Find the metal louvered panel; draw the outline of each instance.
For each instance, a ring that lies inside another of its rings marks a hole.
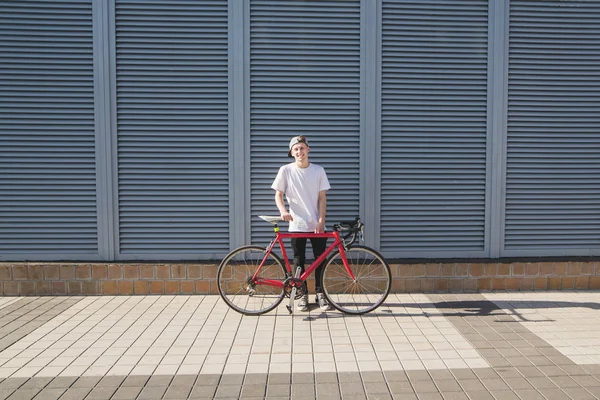
[[[98,257],[98,242],[96,208],[96,163],[95,156],[92,9],[91,1],[19,1],[0,2],[0,253],[27,259],[33,254],[55,255],[62,258],[77,257]]]
[[[159,1],[145,2],[116,0],[117,81],[119,240],[121,258],[150,256],[158,258],[188,258],[198,255],[208,258],[216,258],[228,252],[228,99],[227,0],[209,1]]]
[[[504,255],[521,254],[569,255],[600,254],[600,3],[587,1],[513,1],[510,5],[510,30],[506,194]]]
[[[382,129],[381,186],[381,250],[390,256],[410,257],[451,256],[460,252],[461,256],[483,254],[485,234],[485,213],[487,80],[488,1],[398,1],[384,0],[382,12]]]
[[[261,214],[278,214],[271,185],[280,166],[293,161],[287,154],[289,141],[294,135],[305,134],[311,147],[310,161],[325,167],[332,188],[327,194],[327,226],[358,215],[359,201],[359,145],[360,35],[360,1],[300,1],[252,0],[251,5],[250,26],[251,44],[250,62],[251,130],[251,233],[253,243],[265,244],[272,235],[271,227],[255,216]]]

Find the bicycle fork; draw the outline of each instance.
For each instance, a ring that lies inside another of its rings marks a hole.
[[[288,309],[289,314],[293,314],[293,305],[297,290],[297,286],[295,285],[291,288],[289,305],[286,305],[287,311]],[[302,267],[298,266],[296,269],[294,277],[295,279],[299,279],[302,273]]]

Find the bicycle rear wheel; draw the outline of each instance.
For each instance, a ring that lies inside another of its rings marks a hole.
[[[258,285],[250,282],[264,258],[266,249],[259,246],[244,246],[234,250],[225,257],[218,268],[217,281],[219,293],[225,302],[236,311],[248,315],[258,315],[271,311],[279,305],[285,296],[283,288],[265,285]],[[259,273],[260,277],[264,279],[278,280],[282,282],[286,279],[286,270],[281,260],[276,254],[270,253]]]
[[[337,251],[328,259],[323,272],[323,290],[330,304],[339,311],[350,314],[363,314],[374,310],[384,302],[390,292],[392,279],[390,269],[388,265],[380,254],[373,249],[363,246],[352,246],[345,252],[349,266],[355,276],[355,280],[351,278],[345,267],[339,251]]]

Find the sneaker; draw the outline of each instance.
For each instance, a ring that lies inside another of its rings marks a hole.
[[[325,311],[327,311],[331,309],[331,308],[323,293],[317,293],[316,296],[316,301],[321,309]]]
[[[308,295],[306,294],[300,298],[297,304],[297,309],[300,311],[307,311],[308,309]]]

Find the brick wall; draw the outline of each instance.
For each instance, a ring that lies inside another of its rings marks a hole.
[[[118,264],[16,263],[0,263],[0,291],[4,296],[53,295],[119,295],[178,294],[217,294],[216,281],[217,264]],[[491,263],[441,263],[419,264],[391,264],[393,283],[393,292],[472,292],[496,290],[573,290],[600,289],[600,261],[584,262],[567,262]]]

